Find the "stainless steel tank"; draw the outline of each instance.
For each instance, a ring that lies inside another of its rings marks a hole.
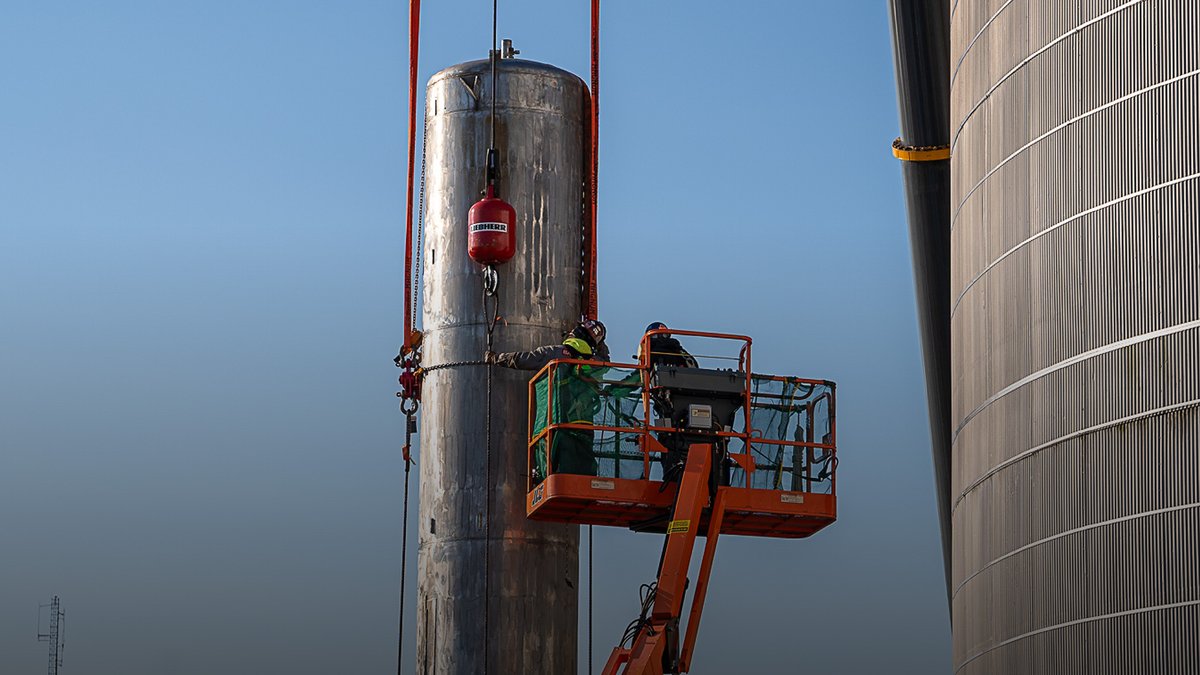
[[[955,673],[1200,673],[1200,3],[1190,0],[1084,2],[1080,0],[957,0],[951,14],[951,186],[952,558],[953,658]]]
[[[465,366],[432,371],[425,376],[421,414],[417,673],[476,675],[484,671],[486,643],[490,673],[572,673],[577,670],[578,526],[531,522],[525,516],[527,413],[527,383],[532,373],[495,368],[491,412],[492,519],[487,540],[485,466],[486,366]],[[545,64],[507,58],[499,62],[497,140],[500,151],[500,194],[517,212],[517,254],[498,270],[501,321],[495,331],[495,350],[512,351],[558,342],[580,317],[588,91],[579,77]],[[481,268],[467,257],[466,213],[483,191],[492,91],[487,59],[454,66],[434,75],[427,87],[427,155],[426,238],[422,252],[424,267],[424,366],[481,359],[486,346]],[[485,545],[490,547],[490,577],[485,585]],[[485,602],[490,608],[485,632]]]

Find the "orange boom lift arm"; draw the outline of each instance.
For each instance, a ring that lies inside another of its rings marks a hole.
[[[667,538],[655,588],[652,608],[648,620],[642,622],[630,647],[616,646],[601,673],[605,675],[677,672],[688,671],[702,611],[723,514],[724,493],[720,490],[710,499],[709,489],[712,465],[713,445],[694,444],[689,447],[688,456],[674,508],[674,517],[667,525]],[[688,582],[686,577],[698,532],[702,513],[711,502],[707,535],[696,591],[682,648],[679,644],[680,620]]]
[[[689,672],[720,534],[804,539],[836,520],[836,434],[835,385],[831,381],[755,374],[750,369],[750,337],[660,328],[645,334],[638,365],[564,359],[550,363],[530,380],[527,516],[535,520],[626,527],[635,530],[666,533],[656,581],[644,589],[641,613],[605,663],[603,675],[657,675]],[[742,342],[735,368],[721,369],[665,365],[651,353],[651,337],[662,334]],[[687,576],[697,538],[706,538],[686,625],[681,625],[689,582]],[[559,472],[560,454],[574,453],[572,465],[579,471],[581,452],[595,460],[595,473],[581,474]],[[590,419],[580,419],[581,402],[590,402],[597,411]],[[652,420],[651,412],[668,417]],[[662,475],[653,474],[661,461]]]

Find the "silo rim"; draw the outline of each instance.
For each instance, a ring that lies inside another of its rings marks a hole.
[[[536,61],[515,58],[500,60],[499,70],[506,73],[518,73],[551,77],[558,79],[574,79],[587,90],[588,87],[580,77],[571,72],[552,65]],[[475,75],[488,72],[490,65],[489,59],[479,59],[453,65],[443,69],[431,76],[426,86],[428,89],[444,79],[466,75]]]

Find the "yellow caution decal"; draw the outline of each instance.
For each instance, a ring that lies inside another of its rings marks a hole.
[[[672,520],[668,525],[667,530],[667,534],[685,533],[690,529],[691,520]]]

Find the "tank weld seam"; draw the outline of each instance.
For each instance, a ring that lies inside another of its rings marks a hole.
[[[559,546],[573,550],[577,548],[577,544],[544,536],[535,536],[525,537],[506,534],[500,536],[494,536],[489,540],[493,542],[507,542],[517,544],[526,543]],[[427,542],[421,545],[422,550],[431,546],[441,546],[447,543],[458,543],[485,542],[484,536],[452,536],[444,537],[439,535],[434,543]]]
[[[1187,510],[1200,508],[1200,502],[1188,503],[1190,504],[1179,505],[1132,514],[1100,522],[1089,524],[1058,533],[1030,543],[1013,550],[991,561],[964,579],[955,589],[951,597],[956,597],[962,589],[973,579],[1000,562],[1043,544],[1086,531],[1147,517]]]
[[[513,60],[502,59],[505,64],[502,71],[506,78],[513,75],[532,77],[553,82],[562,81],[564,74],[586,88],[586,83],[580,78],[574,74],[566,71],[560,71],[552,66],[549,67],[558,72],[549,72],[545,70],[514,65]],[[479,75],[481,67],[485,69],[489,66],[489,59],[480,59],[474,62],[469,62],[462,69],[449,68],[434,74],[427,83],[427,90],[448,79]],[[527,60],[523,63],[532,63]]]
[[[508,105],[504,107],[504,112],[515,111],[531,111],[557,117],[566,118],[570,117],[556,108],[543,108],[526,105]],[[467,114],[467,115],[476,114],[482,115],[481,111],[474,108],[469,108],[449,109],[443,108],[439,116],[445,115],[449,116]]]
[[[426,326],[424,332],[426,343],[428,345],[430,336],[440,331],[452,329],[482,327],[486,328],[489,322],[485,321],[470,321],[458,323],[450,323],[438,325],[431,327]],[[506,328],[532,328],[541,330],[550,329],[559,330],[564,333],[570,330],[568,328],[563,329],[556,326],[548,326],[543,323],[539,323],[525,322],[517,320],[511,320],[501,315],[501,319]]]
[[[950,91],[953,92],[956,79],[959,71],[963,62],[980,37],[983,35],[1004,10],[1010,6],[1014,0],[1007,0],[983,25],[966,46],[963,51],[956,64],[950,80]],[[953,10],[951,17],[953,19]]]
[[[1073,215],[1038,232],[1015,245],[986,266],[965,286],[954,301],[950,314],[952,320],[962,301],[974,285],[1000,263],[1027,245],[1075,221],[1108,208],[1142,196],[1200,178],[1200,173],[1195,173],[1162,183],[1147,187],[1132,193],[1127,194]],[[1200,70],[1195,72],[1200,75]]]
[[[1200,600],[1191,600],[1148,607],[1138,608],[1102,615],[1091,616],[1037,629],[1005,640],[977,653],[956,667],[954,672],[957,673],[974,660],[994,650],[1012,643],[1043,633],[1085,623],[1121,617],[1131,615],[1200,605]]]
[[[956,208],[951,220],[950,228],[952,232],[959,218],[967,203],[980,187],[984,185],[991,176],[1004,167],[1012,160],[1025,151],[1056,133],[1089,117],[1143,95],[1200,74],[1200,69],[1196,69],[1130,93],[1085,112],[1054,127],[1028,142],[1003,159],[983,176],[964,196]]]
[[[1200,328],[1200,318],[1120,340],[1080,353],[1028,375],[1012,383],[995,393],[968,414],[954,431],[951,443],[952,448],[957,444],[957,440],[963,430],[976,416],[993,403],[1028,384],[1060,370],[1093,358],[1134,345],[1194,329]]]
[[[951,145],[952,151],[956,148],[957,142],[964,128],[974,114],[1004,82],[1030,62],[1059,43],[1097,23],[1102,21],[1135,5],[1141,4],[1147,0],[1131,0],[1085,22],[1080,24],[1049,42],[1025,58],[994,83],[988,91],[967,113],[963,120],[956,129]]]
[[[1123,424],[1150,418],[1195,407],[1200,407],[1200,399],[1194,399],[1189,401],[1170,405],[1112,420],[1067,434],[1028,449],[994,466],[967,487],[960,492],[951,510],[952,515],[966,496],[994,474],[1036,453],[1067,441],[1109,428]]]

